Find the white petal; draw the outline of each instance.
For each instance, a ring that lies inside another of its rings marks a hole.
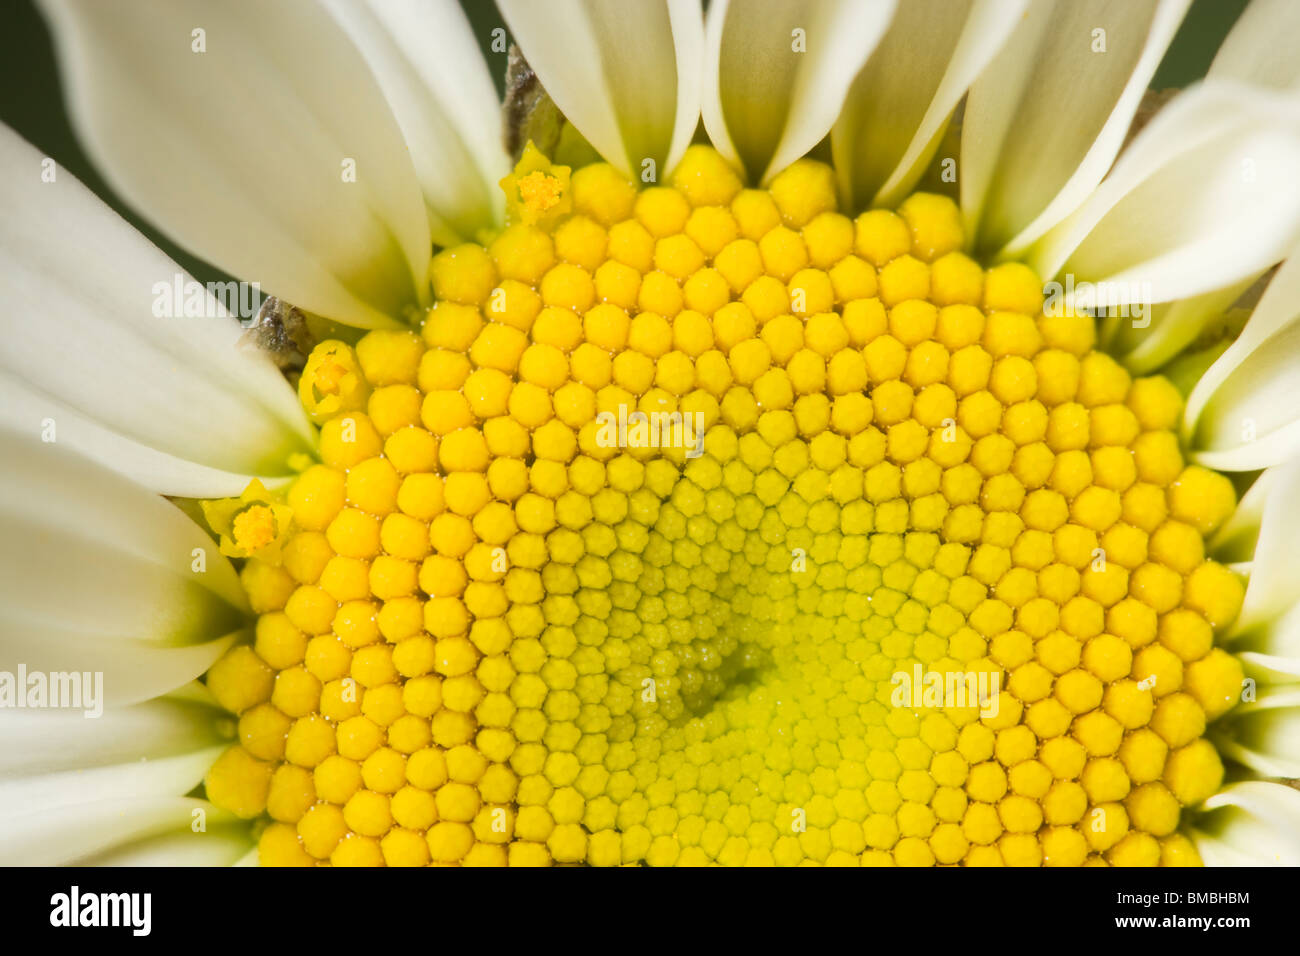
[[[1253,561],[1268,501],[1279,475],[1284,469],[1274,467],[1263,471],[1240,498],[1236,508],[1208,543],[1207,553],[1220,562]]]
[[[2,787],[14,781],[72,771],[85,771],[186,754],[207,748],[230,745],[225,724],[233,723],[233,717],[220,707],[201,683],[196,682],[174,693],[137,704],[107,708],[99,718],[88,717],[74,710],[0,708],[0,778]],[[202,690],[202,694],[192,693],[190,687]]]
[[[378,82],[336,22],[314,0],[233,0],[220,4],[176,0],[163,4],[134,0],[105,4],[92,0],[42,0],[50,18],[77,129],[112,186],[173,239],[226,271],[309,311],[358,327],[386,326],[428,300],[429,227],[410,157]]]
[[[188,827],[134,842],[82,861],[81,865],[99,867],[222,867],[246,865],[243,861],[251,859],[256,866],[258,852],[248,827],[237,822],[212,828],[204,833],[196,834]]]
[[[174,504],[95,464],[59,448],[57,443],[45,444],[27,436],[5,435],[2,442],[13,454],[0,474],[0,508],[5,515],[23,516],[50,534],[63,533],[83,538],[88,542],[112,547],[127,557],[170,567],[183,563],[185,575],[226,603],[241,610],[246,607],[243,590],[232,564],[215,549],[214,541]],[[210,547],[202,573],[191,572],[192,548]],[[22,549],[37,542],[11,538],[3,539],[6,551]],[[184,562],[178,562],[176,551],[183,551]]]
[[[1238,623],[1229,635],[1233,652],[1240,659],[1249,675],[1266,684],[1289,684],[1300,680],[1300,603],[1285,609],[1274,618],[1262,619],[1256,614],[1252,614],[1247,626]]]
[[[1260,520],[1258,536],[1254,551],[1252,572],[1234,632],[1244,634],[1271,622],[1296,604],[1294,577],[1297,563],[1300,558],[1300,463],[1289,463],[1273,469],[1266,487],[1268,492]]]
[[[62,448],[6,434],[2,437],[13,456],[0,476],[0,670],[13,672],[22,663],[31,671],[103,671],[105,699],[110,703],[139,701],[169,692],[201,675],[236,638],[246,622],[246,603],[233,568],[208,536],[172,503]],[[195,572],[196,548],[202,550],[207,570]]]
[[[169,697],[125,707],[109,707],[98,717],[86,717],[81,711],[0,709],[0,816],[84,801],[89,793],[97,799],[185,795],[201,782],[208,769],[231,742],[220,733],[220,725],[233,725],[233,718],[218,707]]]
[[[1263,633],[1262,638],[1266,643],[1284,645],[1280,649],[1288,651],[1284,656],[1245,650],[1236,652],[1237,658],[1242,662],[1245,674],[1259,684],[1276,685],[1293,684],[1300,680],[1300,642],[1297,638],[1297,623],[1289,617]]]
[[[1300,256],[1292,256],[1275,274],[1242,331],[1215,364],[1207,370],[1189,396],[1184,417],[1184,430],[1200,460],[1211,467],[1233,470],[1253,470],[1285,460],[1300,448],[1300,419],[1293,407],[1300,362]]]
[[[1295,48],[1300,39],[1300,6],[1292,0],[1252,0],[1221,45],[1207,75],[1233,79],[1279,88],[1294,88],[1300,84],[1300,59],[1295,56]]]
[[[1265,776],[1292,778],[1300,777],[1300,690],[1292,688],[1282,690],[1272,689],[1261,694],[1255,701],[1241,704],[1214,727],[1215,743],[1222,754]]]
[[[0,304],[0,420],[29,435],[40,435],[52,418],[58,439],[158,490],[173,494],[238,493],[253,474],[271,477],[289,475],[288,456],[310,449],[313,434],[293,390],[266,356],[239,343],[245,332],[232,317],[158,316],[155,303],[170,307],[174,291],[191,279],[78,182],[59,170],[54,182],[41,182],[42,155],[4,126],[0,129]],[[214,310],[217,302],[204,293],[202,301]]]
[[[249,485],[250,475],[211,468],[160,450],[147,443],[131,439],[66,403],[55,399],[0,370],[0,429],[28,435],[52,426],[55,439],[67,448],[160,493],[189,498],[213,498],[237,496]],[[259,475],[268,488],[281,484],[288,478]]]
[[[857,209],[872,205],[890,207],[898,205],[913,188],[933,156],[956,105],[976,77],[1002,47],[1021,19],[1028,0],[913,0],[902,5],[869,61],[853,82],[832,133],[832,148],[842,194],[850,208]]]
[[[1300,183],[1293,173],[1300,164],[1300,106],[1285,96],[1222,81],[1207,82],[1179,96],[1155,116],[1117,162],[1111,174],[1076,212],[1049,232],[1031,251],[1027,262],[1045,277],[1064,272],[1089,282],[1106,283],[1118,302],[1163,302],[1222,289],[1268,269],[1293,246],[1300,227]]]
[[[854,79],[885,32],[895,8],[895,0],[825,0],[812,6],[793,0],[713,0],[707,15],[702,107],[704,124],[714,146],[763,184],[819,143],[830,131]],[[804,52],[796,51],[802,39]]]
[[[542,5],[531,0],[503,0],[498,4],[523,54],[560,111],[605,158],[627,176],[640,178],[644,159],[653,159],[661,182],[684,153],[698,124],[700,103],[700,66],[703,48],[703,22],[696,0],[640,0],[634,4],[613,0],[556,0]]]
[[[1231,784],[1203,803],[1204,813],[1195,821],[1191,834],[1204,863],[1209,866],[1300,866],[1300,792],[1281,784],[1256,781]]]
[[[109,864],[143,847],[156,846],[152,841],[163,836],[181,837],[192,842],[171,847],[173,858],[192,859],[205,845],[218,851],[217,856],[232,864],[246,853],[252,837],[240,849],[231,842],[232,833],[248,833],[248,826],[201,799],[155,797],[102,800],[44,808],[30,808],[28,813],[0,815],[0,865],[47,866],[77,864]],[[206,829],[199,832],[192,828],[195,821],[202,818]]]
[[[500,103],[468,21],[457,0],[327,0],[328,7],[358,48],[377,77],[405,139],[429,212],[434,241],[443,246],[474,239],[479,230],[501,221],[505,198],[497,182],[510,171],[510,162],[502,144],[498,119]]]
[[[959,176],[963,209],[979,250],[1015,256],[1081,204],[1105,175],[1119,151],[1145,91],[1191,0],[1127,0],[1123,3],[1059,0],[1031,4],[1021,25],[971,90],[963,120],[962,151]],[[1105,52],[1093,52],[1103,37],[1104,30]]]
[[[1117,334],[1106,343],[1106,350],[1119,359],[1135,375],[1151,374],[1174,358],[1193,343],[1209,324],[1222,315],[1256,280],[1258,276],[1249,276],[1237,284],[1189,298],[1146,306],[1146,316],[1114,317]],[[1140,323],[1149,318],[1145,326]]]
[[[167,646],[168,633],[136,637],[124,633],[128,610],[109,608],[113,618],[105,623],[106,631],[93,631],[87,623],[78,620],[69,624],[12,611],[0,617],[1,626],[17,633],[0,635],[0,668],[15,674],[22,665],[27,672],[60,673],[103,673],[104,699],[110,704],[130,703],[149,699],[203,675],[235,642],[248,639],[249,632],[237,631],[178,647]],[[152,593],[139,596],[141,600],[153,599]],[[169,620],[159,626],[173,626]],[[98,597],[92,589],[89,596]]]
[[[1254,679],[1268,684],[1293,683],[1300,679],[1300,603],[1296,602],[1290,577],[1296,561],[1300,538],[1300,509],[1295,502],[1300,491],[1300,461],[1266,469],[1243,496],[1235,512],[1212,542],[1212,553],[1222,561],[1251,554],[1251,570],[1241,612],[1228,636],[1233,651]]]

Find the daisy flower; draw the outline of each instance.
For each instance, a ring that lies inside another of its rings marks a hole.
[[[1291,584],[1300,538],[1300,423],[1293,398],[1300,364],[1300,128],[1300,8],[1286,0],[1253,0],[1202,80],[1147,117],[1143,98],[1188,0],[824,0],[500,1],[513,40],[508,153],[493,85],[468,20],[452,0],[46,1],[78,132],[116,192],[196,257],[277,297],[278,334],[306,352],[288,378],[216,301],[67,174],[9,130],[0,134],[0,423],[8,448],[0,498],[0,860],[25,863],[1098,865],[1300,863],[1300,745],[1300,618]],[[102,717],[87,719],[58,696],[102,675]]]

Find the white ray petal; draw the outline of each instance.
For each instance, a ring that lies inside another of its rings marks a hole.
[[[211,539],[173,504],[69,451],[16,436],[2,436],[12,455],[0,479],[0,668],[13,672],[21,664],[34,671],[103,671],[106,701],[129,703],[166,693],[202,674],[238,636],[245,623],[246,603],[233,568]]]
[[[434,242],[444,246],[475,238],[479,230],[500,222],[504,211],[504,196],[497,182],[511,170],[496,118],[501,106],[469,22],[457,0],[327,0],[328,6],[373,70],[403,133],[428,209]]]
[[[1275,655],[1246,650],[1237,651],[1236,655],[1243,665],[1246,675],[1258,683],[1273,685],[1293,684],[1300,680],[1300,644],[1297,640],[1295,620],[1284,620],[1262,637],[1267,642],[1287,645],[1280,649],[1290,651],[1285,655]]]
[[[4,444],[13,454],[0,474],[0,513],[39,526],[44,533],[69,535],[91,544],[112,548],[126,558],[152,563],[170,569],[184,565],[184,574],[223,602],[238,610],[246,607],[243,591],[232,564],[216,550],[213,540],[171,502],[54,444],[45,444],[28,437],[4,435]],[[211,548],[201,572],[191,570],[194,548]],[[19,551],[38,542],[11,538],[4,539],[5,551]]]
[[[911,191],[933,157],[957,103],[988,62],[998,53],[1021,19],[1029,0],[915,0],[902,5],[873,54],[852,84],[832,134],[832,149],[842,194],[848,207],[895,206]]]
[[[961,196],[969,232],[979,250],[1014,257],[1077,208],[1099,183],[1117,155],[1144,93],[1191,0],[1126,0],[1119,4],[1101,0],[1040,0],[1030,5],[1019,28],[971,90],[962,122]]]
[[[148,759],[142,758],[134,763],[84,770],[73,770],[18,781],[6,780],[0,783],[0,814],[18,814],[35,807],[50,808],[84,802],[88,793],[99,799],[126,799],[167,795],[182,796],[195,788],[228,745],[214,747],[173,756]]]
[[[611,0],[559,0],[541,5],[530,0],[502,0],[499,6],[524,55],[558,108],[603,157],[626,175],[640,179],[644,160],[654,160],[658,181],[664,181],[689,144],[699,119],[703,23],[699,5],[692,0],[642,0],[632,4]]]
[[[1251,470],[1284,461],[1300,448],[1300,418],[1293,409],[1300,339],[1300,256],[1292,255],[1273,277],[1238,338],[1203,375],[1189,396],[1184,417],[1184,430],[1200,460],[1212,467],[1234,470]]]
[[[1233,651],[1250,677],[1266,685],[1292,684],[1300,680],[1300,604],[1295,603],[1293,589],[1288,593],[1287,572],[1295,563],[1294,542],[1285,540],[1288,533],[1295,534],[1295,509],[1286,498],[1296,493],[1295,462],[1285,466],[1268,469],[1252,489],[1243,498],[1238,511],[1244,512],[1225,550],[1239,553],[1251,544],[1251,534],[1257,537],[1254,547],[1256,554],[1241,613],[1227,636]]]
[[[307,310],[355,327],[388,327],[428,299],[429,223],[406,145],[375,77],[340,27],[315,0],[233,0],[220,4],[181,0],[160,4],[141,0],[105,4],[92,0],[41,0],[51,22],[73,117],[83,141],[111,184],[123,197],[181,245],[225,270]]]
[[[1195,820],[1191,835],[1206,866],[1300,866],[1300,792],[1281,784],[1256,781],[1231,784],[1204,802],[1202,814]]]
[[[1030,4],[1021,25],[972,88],[963,121],[960,182],[963,209],[979,250],[1015,257],[1080,205],[1106,174],[1119,151],[1146,89],[1191,0],[1054,0]]]
[[[1292,604],[1271,618],[1264,618],[1254,607],[1247,609],[1250,617],[1234,626],[1229,636],[1233,652],[1239,657],[1250,676],[1269,684],[1293,683],[1300,678],[1300,605]]]
[[[1271,689],[1260,694],[1257,700],[1236,706],[1214,729],[1215,742],[1221,753],[1264,776],[1292,778],[1300,777],[1300,689]]]
[[[82,861],[81,865],[97,867],[224,867],[241,865],[244,860],[250,858],[256,861],[258,852],[247,825],[233,823],[209,829],[206,833],[196,834],[187,828],[147,838],[112,849],[93,858]]]
[[[16,780],[78,770],[86,770],[185,754],[215,746],[229,746],[227,725],[234,719],[216,703],[202,683],[196,682],[178,692],[137,704],[107,708],[99,718],[86,718],[80,711],[0,709],[0,740],[5,741],[0,753],[0,776],[6,785]],[[193,693],[190,687],[199,689],[203,694]]]
[[[1268,499],[1282,469],[1270,468],[1261,473],[1240,498],[1234,511],[1208,542],[1207,554],[1222,562],[1236,562],[1253,560]]]
[[[0,668],[16,674],[21,665],[29,672],[49,672],[103,673],[104,699],[110,704],[132,703],[150,699],[203,674],[234,644],[250,637],[247,631],[236,631],[177,648],[164,642],[170,635],[143,638],[108,630],[96,631],[80,621],[67,624],[9,611],[0,620]],[[105,627],[122,627],[111,620]]]
[[[1293,247],[1300,227],[1300,183],[1293,174],[1300,161],[1300,105],[1285,96],[1224,81],[1206,82],[1176,98],[1145,127],[1108,176],[1082,206],[1035,245],[1027,260],[1043,277],[1065,273],[1095,283],[1106,283],[1118,303],[1142,301],[1157,303],[1199,295],[1233,285],[1269,268]]]
[[[1245,593],[1242,609],[1234,628],[1235,633],[1246,634],[1256,628],[1266,626],[1295,605],[1294,569],[1300,556],[1300,462],[1293,462],[1270,470],[1267,495],[1260,518],[1258,536],[1254,551],[1252,574]]]
[[[21,434],[48,433],[66,448],[115,471],[137,483],[163,494],[189,498],[237,497],[248,485],[252,477],[258,477],[269,489],[285,483],[290,476],[252,475],[226,471],[202,465],[130,438],[66,403],[59,401],[4,372],[0,372],[0,429]]]
[[[42,182],[42,154],[5,127],[0,128],[0,306],[0,420],[29,435],[41,435],[50,420],[64,442],[162,492],[184,494],[245,487],[249,475],[288,476],[288,457],[311,448],[312,431],[291,388],[267,356],[240,344],[245,332],[233,317],[168,314],[176,289],[189,281],[182,271],[65,171],[56,171],[54,182]],[[198,304],[214,311],[218,303],[203,290]]]
[[[831,131],[852,82],[884,34],[895,9],[895,0],[828,0],[811,6],[792,0],[716,0],[710,6],[706,23],[704,83],[702,102],[703,122],[714,145],[753,179],[764,183],[819,143]]]
[[[1300,6],[1290,0],[1252,0],[1238,19],[1220,47],[1207,75],[1233,79],[1284,89],[1300,86],[1300,58],[1295,57],[1295,47],[1300,38]]]
[[[236,852],[230,841],[232,831],[247,833],[247,825],[203,800],[175,797],[92,800],[76,804],[30,808],[26,813],[0,815],[0,865],[44,866],[103,863],[129,856],[137,848],[157,845],[150,842],[165,836],[183,837],[193,843],[170,846],[173,857],[190,858],[202,853],[208,839],[224,848],[219,855],[234,863],[247,849]],[[201,820],[204,830],[195,829]]]

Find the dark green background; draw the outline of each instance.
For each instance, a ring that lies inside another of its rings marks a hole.
[[[200,281],[222,278],[217,271],[176,247],[125,208],[110,191],[79,146],[68,121],[55,64],[51,38],[32,0],[0,0],[0,120],[13,128],[101,196]],[[1220,42],[1245,7],[1248,0],[1196,0],[1152,82],[1156,89],[1184,86],[1204,75]],[[503,87],[505,56],[488,50],[492,29],[505,25],[490,0],[462,0],[490,65],[499,90]]]

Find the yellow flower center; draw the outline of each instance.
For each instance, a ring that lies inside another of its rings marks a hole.
[[[271,508],[265,505],[256,504],[236,515],[233,520],[232,537],[237,546],[247,552],[258,551],[276,539],[278,532],[275,517]]]
[[[1184,461],[1174,430],[1182,398],[1164,378],[1133,379],[1095,345],[1091,318],[1043,315],[1041,280],[1017,263],[985,270],[962,253],[960,213],[949,199],[917,193],[898,210],[840,215],[829,167],[801,160],[763,190],[746,189],[713,150],[692,146],[670,185],[638,191],[603,163],[571,174],[572,212],[551,228],[516,223],[490,242],[441,252],[430,269],[437,302],[420,332],[371,331],[354,346],[322,343],[365,383],[322,410],[321,457],[287,491],[295,525],[279,566],[250,559],[241,575],[258,619],[254,645],[235,648],[208,673],[208,686],[239,718],[239,739],[207,776],[210,799],[246,817],[266,817],[260,851],[266,864],[707,864],[1142,864],[1196,862],[1179,821],[1222,783],[1222,764],[1203,731],[1238,698],[1242,669],[1213,639],[1240,609],[1241,580],[1204,556],[1204,540],[1236,507],[1230,482]],[[525,204],[559,202],[545,175],[518,180]]]

